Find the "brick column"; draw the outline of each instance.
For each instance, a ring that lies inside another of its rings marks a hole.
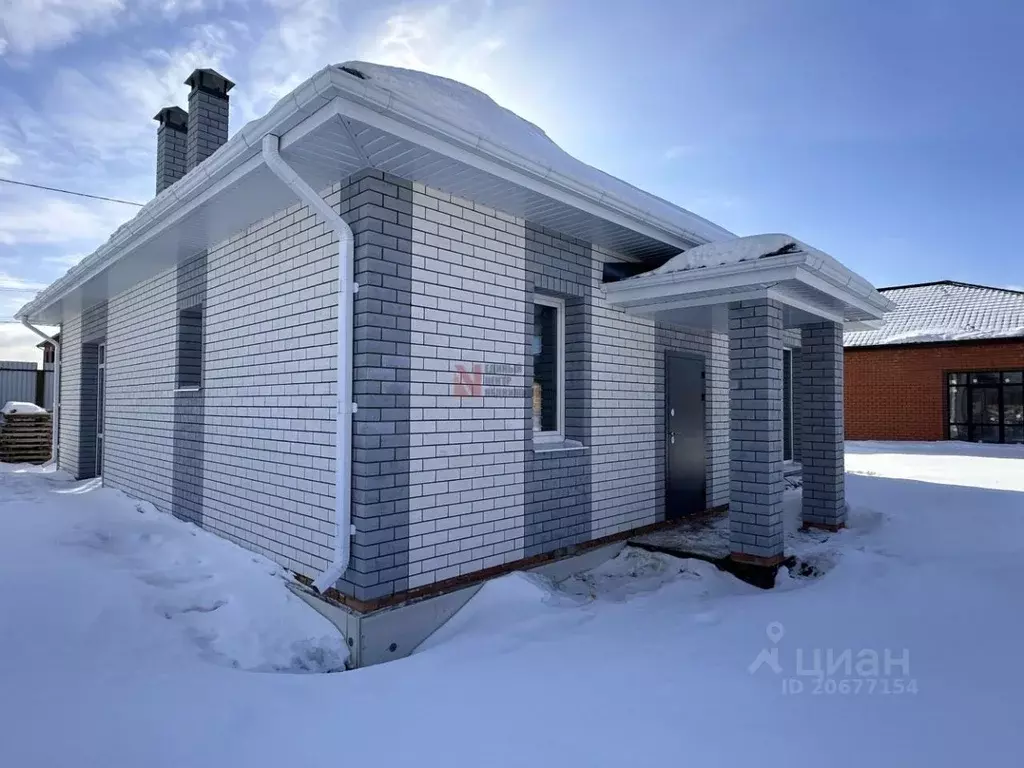
[[[783,560],[783,429],[782,374],[783,366],[782,305],[773,300],[760,299],[733,303],[729,307],[730,375],[730,499],[729,508],[731,548],[733,560],[758,566],[776,566]]]
[[[846,518],[844,485],[843,348],[843,331],[840,324],[830,321],[803,325],[801,363],[798,373],[803,396],[800,413],[801,453],[803,480],[802,519],[804,526],[836,530],[845,526]]]

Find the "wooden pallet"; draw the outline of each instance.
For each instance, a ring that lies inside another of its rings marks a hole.
[[[41,464],[48,460],[51,454],[51,414],[16,414],[4,415],[0,424],[0,462]]]

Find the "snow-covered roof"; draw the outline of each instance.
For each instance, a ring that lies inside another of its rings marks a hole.
[[[350,61],[337,66],[345,71],[360,73],[371,84],[389,91],[394,99],[404,102],[485,141],[504,148],[556,173],[582,182],[610,198],[625,202],[637,209],[678,224],[680,228],[690,231],[706,241],[733,237],[732,233],[706,219],[578,160],[560,147],[539,127],[498,104],[488,95],[461,82],[419,71],[358,61]]]
[[[887,315],[883,327],[877,330],[851,332],[845,333],[844,346],[853,347],[1001,338],[1024,336],[1024,292],[951,281],[929,283],[879,289],[881,294],[895,303],[896,309]]]
[[[789,235],[777,233],[768,233],[709,243],[690,249],[674,257],[652,272],[661,274],[678,271],[721,266],[796,253],[804,253],[813,256],[822,263],[835,267],[841,266],[837,260],[825,253],[808,245]]]
[[[259,220],[297,202],[297,196],[268,170],[261,156],[262,139],[268,135],[278,136],[281,156],[309,186],[321,191],[367,166],[449,192],[612,250],[640,258],[668,255],[709,241],[735,237],[732,233],[688,211],[589,166],[566,153],[534,125],[503,108],[481,92],[446,78],[361,62],[325,67],[283,98],[264,116],[245,125],[211,156],[144,206],[134,218],[117,229],[107,242],[21,309],[16,317],[53,325],[213,246]]]
[[[783,322],[787,328],[822,319],[851,324],[877,323],[892,307],[890,303],[866,280],[829,255],[789,235],[769,233],[704,244],[678,254],[656,269],[622,280],[605,284],[604,290],[611,303],[638,314],[653,316],[668,322],[694,327],[728,330],[728,315],[721,309],[731,302],[756,298],[768,298],[781,302],[785,308]]]

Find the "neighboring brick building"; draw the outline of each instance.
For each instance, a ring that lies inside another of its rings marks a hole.
[[[754,567],[777,568],[783,559],[782,511],[783,463],[805,446],[805,522],[834,529],[844,522],[840,329],[844,322],[878,319],[890,305],[872,286],[827,255],[783,234],[743,238],[574,160],[529,124],[470,88],[439,78],[359,62],[325,69],[225,143],[229,80],[207,69],[193,73],[189,112],[167,107],[158,114],[158,196],[98,250],[19,312],[26,321],[61,325],[60,467],[81,478],[92,476],[280,562],[361,613],[676,518],[730,504],[732,554]],[[654,305],[633,299],[651,290],[664,294]]]
[[[846,333],[845,341],[846,438],[860,440],[967,440],[983,442],[1024,443],[1024,292],[949,281],[938,282],[879,289],[897,305],[880,330]]]

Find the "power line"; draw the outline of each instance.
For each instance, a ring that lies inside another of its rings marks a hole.
[[[134,206],[139,207],[143,207],[142,203],[120,199],[90,194],[59,188],[36,184],[0,177],[0,182],[37,189],[98,200]]]

